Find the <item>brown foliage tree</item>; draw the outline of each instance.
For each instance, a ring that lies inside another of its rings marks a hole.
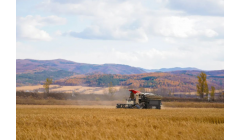
[[[49,87],[51,83],[52,85],[52,79],[48,78],[46,78],[46,81],[45,81],[43,86],[45,90],[46,93],[49,93]]]
[[[211,92],[210,97],[211,95],[211,100],[215,101],[214,100],[215,92],[215,87],[211,86]]]
[[[198,78],[198,82],[196,86],[197,90],[197,93],[200,97],[201,98],[205,97],[204,96],[204,92],[208,94],[208,90],[207,77],[206,73],[202,72],[196,77]]]

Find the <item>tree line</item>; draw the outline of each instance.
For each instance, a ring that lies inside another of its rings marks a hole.
[[[68,78],[68,79],[55,80],[54,83],[59,85],[66,86],[70,86],[81,85],[97,87],[108,87],[110,83],[111,82],[113,86],[127,86],[135,88],[164,88],[173,90],[176,92],[183,92],[196,91],[196,84],[198,83],[198,79],[197,76],[184,74],[180,74],[160,73],[147,73],[143,74],[121,75],[114,74],[116,75],[108,74],[97,74],[85,76]],[[208,78],[208,84],[210,87],[213,86],[218,89],[222,88],[224,86],[220,84],[223,83],[224,79]]]
[[[208,100],[210,100],[214,101],[215,99],[215,87],[213,86],[210,87],[210,94],[209,91],[209,87],[207,79],[207,74],[203,72],[201,72],[197,77],[196,88],[195,86],[198,95],[200,98],[204,98],[204,96],[208,98]],[[122,80],[121,79],[125,78],[120,76],[120,78],[113,75],[102,75],[104,76],[94,77],[87,77],[88,80],[86,81],[91,82],[93,81],[100,85],[108,86],[109,88],[108,93],[113,96],[113,95],[117,90],[113,87],[119,84],[117,83],[120,81],[127,81],[126,79]],[[164,95],[162,94],[174,95],[174,92],[176,92],[175,88],[171,88],[162,87],[158,88],[149,88],[152,89],[150,92],[158,93]],[[52,79],[48,78],[47,78],[43,86],[45,89],[45,94],[48,94],[49,92],[49,85],[52,84]],[[138,77],[134,79],[138,79],[145,80],[149,81],[158,79],[158,78],[153,76],[149,76],[147,77]],[[144,86],[139,86],[141,87],[138,87],[141,92],[146,92]],[[137,87],[133,85],[135,84],[131,84],[127,86],[132,89],[136,88]],[[224,92],[222,92],[223,97],[224,96]],[[177,81],[180,83],[181,83],[181,81]],[[157,83],[157,81],[154,82]],[[190,92],[190,90],[187,91]]]

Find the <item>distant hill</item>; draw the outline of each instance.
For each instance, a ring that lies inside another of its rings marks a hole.
[[[150,69],[146,69],[119,64],[104,64],[100,65],[94,64],[79,63],[62,59],[48,60],[43,60],[23,59],[17,59],[16,62],[16,72],[17,74],[22,73],[36,72],[45,70],[50,71],[63,70],[80,74],[103,73],[101,74],[136,74],[152,72],[168,72],[177,71],[192,70],[196,70],[200,71],[202,70],[196,68],[190,67],[182,68],[178,67],[172,68]]]
[[[177,67],[173,68],[166,68],[150,70],[118,64],[104,64],[100,65],[92,64],[78,63],[71,61],[61,59],[51,60],[43,60],[21,59],[16,59],[16,81],[17,86],[26,85],[30,84],[34,85],[42,83],[47,78],[52,78],[55,84],[64,85],[77,85],[98,86],[102,86],[106,87],[111,81],[115,85],[129,86],[151,88],[170,88],[179,91],[194,90],[196,85],[197,75],[202,71],[198,69],[189,67],[187,68],[181,68]],[[224,83],[224,70],[217,70],[215,71],[205,71],[208,77],[209,86],[210,85],[217,87],[223,87]]]
[[[40,71],[32,73],[26,73],[18,74],[16,75],[16,79],[17,83],[25,85],[23,84],[31,84],[35,85],[41,83],[47,79],[45,78],[53,78],[51,79],[56,80],[68,77],[75,75],[75,73],[62,70],[50,71],[42,70],[44,71]]]
[[[143,69],[144,71],[149,72],[167,72],[176,71],[191,70],[195,70],[202,71],[200,69],[192,67],[180,68],[182,67],[175,67],[173,68],[168,68],[154,69]]]
[[[17,59],[16,62],[16,73],[18,74],[23,73],[36,72],[45,70],[46,71],[51,71],[62,70],[70,72],[72,72],[80,74],[99,73],[108,74],[136,74],[145,73],[145,71],[139,68],[133,67],[127,65],[115,64],[104,64],[102,65],[92,64],[78,63],[71,61],[61,59],[51,60],[41,60],[23,59]]]

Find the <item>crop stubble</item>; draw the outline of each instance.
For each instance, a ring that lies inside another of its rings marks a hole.
[[[208,108],[176,108],[157,110],[145,110],[123,109],[101,108],[82,108],[78,106],[55,106],[21,105],[17,105],[16,110],[16,123],[17,139],[92,139],[111,139],[116,140],[121,139],[126,139],[130,140],[137,139],[139,140],[144,139],[165,139],[169,140],[178,139],[187,139],[185,140],[200,139],[204,140],[207,139],[224,139],[224,109]]]

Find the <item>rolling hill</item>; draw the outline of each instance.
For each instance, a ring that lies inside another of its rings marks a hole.
[[[159,69],[151,70],[128,66],[129,65],[113,64],[106,64],[100,65],[92,64],[78,63],[61,59],[51,60],[43,60],[21,59],[16,59],[16,81],[17,86],[26,85],[31,85],[42,84],[46,78],[51,78],[54,80],[54,84],[74,86],[80,85],[102,87],[107,87],[111,81],[114,86],[144,87],[145,88],[165,88],[177,91],[192,91],[196,89],[197,77],[201,70],[194,68],[179,68]],[[214,86],[217,88],[223,88],[224,84],[224,70],[218,70],[214,71],[205,71],[206,75],[207,74],[209,86]]]
[[[16,77],[16,82],[19,84],[32,84],[34,85],[39,84],[46,80],[46,78],[53,78],[51,79],[56,80],[68,77],[75,75],[75,73],[74,72],[70,72],[62,70],[50,71],[42,70],[44,71],[39,71],[31,73],[25,73],[17,74]]]
[[[136,74],[145,73],[145,71],[139,68],[133,67],[127,65],[115,64],[104,64],[102,65],[92,64],[78,63],[71,61],[61,59],[51,60],[41,60],[23,59],[17,59],[16,62],[16,72],[17,74],[24,73],[36,72],[45,70],[46,71],[51,71],[62,70],[70,72],[72,72],[80,74],[101,73],[106,74]]]
[[[183,68],[178,67],[172,68],[151,69],[146,69],[119,64],[104,64],[100,65],[94,64],[79,63],[62,59],[48,60],[43,60],[23,59],[17,59],[16,62],[16,72],[17,74],[24,73],[36,72],[45,70],[46,71],[50,71],[63,70],[80,74],[103,73],[101,74],[138,74],[152,72],[166,72],[190,70],[195,70],[200,71],[200,69],[195,68],[191,67]]]

